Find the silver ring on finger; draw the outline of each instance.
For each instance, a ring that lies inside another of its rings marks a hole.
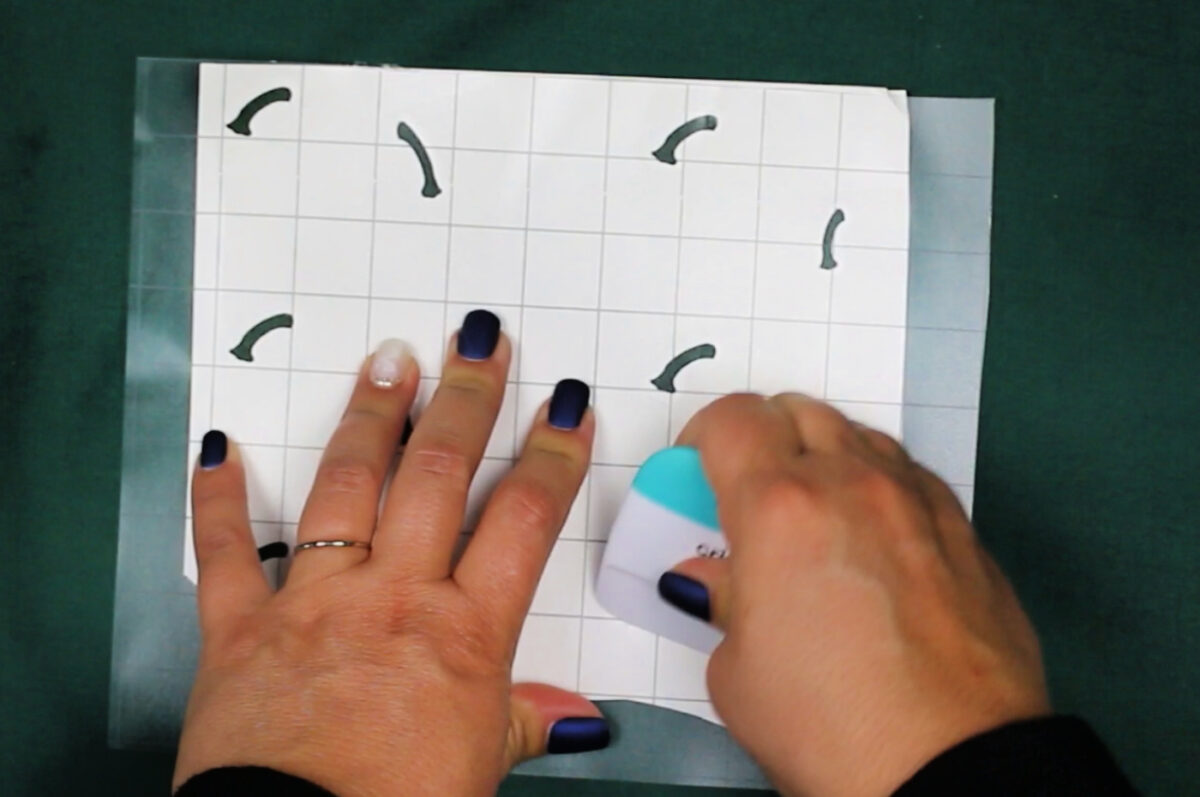
[[[297,544],[294,549],[294,555],[306,550],[313,549],[346,548],[361,548],[369,551],[372,548],[370,543],[357,540],[337,539],[320,539]]]

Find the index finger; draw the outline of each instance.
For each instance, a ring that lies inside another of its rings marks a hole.
[[[763,477],[771,477],[786,470],[803,449],[803,442],[792,418],[771,400],[756,394],[733,394],[719,399],[708,405],[689,421],[677,439],[677,445],[690,446],[699,450],[705,474],[718,498],[718,505],[732,496],[738,486]]]
[[[198,570],[197,601],[201,629],[206,634],[217,630],[232,617],[250,611],[271,596],[271,591],[264,576],[252,534],[247,506],[245,473],[239,448],[221,432],[213,430],[205,434],[200,460],[193,471],[193,539]]]

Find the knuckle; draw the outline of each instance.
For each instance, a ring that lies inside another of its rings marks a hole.
[[[454,369],[450,373],[444,374],[441,382],[438,387],[438,392],[444,396],[462,400],[477,401],[496,392],[497,382],[488,371],[474,368]]]
[[[797,518],[808,514],[819,508],[824,502],[816,486],[802,480],[783,476],[778,476],[769,480],[759,488],[757,503],[768,523],[794,524]]]
[[[405,453],[405,460],[411,460],[418,471],[435,476],[463,482],[468,480],[471,469],[471,464],[463,448],[458,441],[448,437],[439,437],[422,443],[416,447],[410,447]]]
[[[734,393],[719,398],[711,402],[702,412],[706,417],[739,417],[747,412],[758,408],[767,400],[764,396],[754,393]]]
[[[392,422],[389,418],[379,411],[365,406],[355,406],[347,409],[340,420],[339,424],[343,429],[370,433],[380,426]]]
[[[762,404],[766,399],[762,394],[751,392],[734,392],[721,397],[711,402],[711,406],[729,407],[736,409],[742,409],[748,407],[756,407]]]
[[[909,459],[907,453],[901,444],[893,437],[881,431],[855,423],[854,429],[866,443],[870,450],[883,457],[896,463],[906,463]]]
[[[531,432],[522,455],[522,459],[537,457],[546,459],[549,466],[557,470],[581,477],[586,466],[590,450],[587,443],[576,435],[547,434],[541,429],[535,428]]]
[[[892,552],[896,559],[907,572],[913,575],[913,593],[938,600],[944,599],[950,591],[947,582],[949,576],[948,565],[942,548],[934,538],[910,533],[912,528],[905,524],[897,524],[891,527],[895,543],[892,548]]]
[[[376,466],[362,458],[346,456],[329,458],[322,462],[318,470],[316,484],[321,491],[334,494],[351,494],[355,495],[377,491],[382,482],[383,475]]]
[[[194,508],[203,508],[211,505],[230,495],[230,485],[226,480],[218,478],[198,478],[193,481],[191,495]]]
[[[838,409],[832,405],[818,399],[810,399],[809,404],[810,408],[820,419],[824,423],[844,429],[848,431],[851,428],[849,419]]]
[[[552,489],[543,483],[531,480],[503,482],[497,489],[493,499],[501,511],[506,523],[511,524],[523,529],[542,529],[556,525],[562,510],[558,498]]]
[[[895,476],[881,468],[863,464],[852,472],[851,481],[860,498],[881,509],[891,509],[910,502],[909,489]]]
[[[913,487],[902,477],[881,468],[865,466],[854,470],[852,490],[856,500],[870,511],[876,520],[880,533],[894,544],[902,545],[922,567],[931,563],[923,560],[927,555],[940,559],[940,553],[932,535],[931,518],[927,507]]]
[[[811,400],[802,412],[808,416],[804,423],[806,427],[811,427],[814,433],[820,436],[824,436],[835,441],[837,447],[843,450],[850,449],[856,441],[855,430],[847,418],[838,410],[830,405]]]
[[[818,399],[808,394],[795,391],[786,391],[772,395],[769,399],[773,404],[780,405],[790,405],[797,409],[809,411],[822,406],[829,406],[824,404]]]
[[[712,401],[697,412],[693,419],[694,424],[698,426],[723,425],[743,416],[748,412],[758,407],[766,400],[762,395],[751,393],[734,393],[723,396]]]
[[[196,526],[194,535],[197,558],[203,560],[221,551],[234,547],[242,542],[245,532],[237,523],[228,519],[213,519]]]
[[[506,758],[510,762],[518,762],[530,755],[534,754],[531,747],[529,735],[524,723],[510,716],[505,741]]]
[[[766,399],[761,395],[749,393],[736,393],[717,398],[695,412],[676,437],[677,444],[685,444],[695,446],[701,450],[724,450],[728,444],[725,440],[736,441],[743,435],[748,423],[752,423],[755,413],[762,405]]]
[[[757,501],[760,513],[755,534],[763,540],[763,546],[774,546],[781,556],[795,556],[802,561],[811,562],[827,560],[837,550],[840,525],[836,520],[836,499],[821,485],[805,479],[792,477],[780,477],[764,487]]]
[[[849,422],[842,412],[826,402],[807,394],[795,392],[784,392],[771,397],[770,401],[779,408],[789,410],[797,416],[803,418],[806,423],[845,426],[849,427]]]
[[[866,428],[865,433],[874,441],[877,446],[894,456],[899,456],[904,454],[904,450],[900,443],[890,435],[876,429]]]
[[[952,488],[939,477],[923,467],[918,465],[915,469],[914,476],[917,488],[923,491],[934,503],[939,515],[955,526],[965,525],[970,526],[965,510],[959,498]]]

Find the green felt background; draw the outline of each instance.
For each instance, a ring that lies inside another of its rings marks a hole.
[[[1056,703],[1094,721],[1137,782],[1151,795],[1187,794],[1200,779],[1200,540],[1195,513],[1200,503],[1200,264],[1200,150],[1200,5],[1149,0],[791,2],[646,0],[536,3],[265,0],[197,3],[6,0],[0,7],[0,258],[0,370],[0,597],[4,633],[0,661],[0,781],[6,794],[166,793],[170,758],[104,749],[118,488],[135,56],[385,62],[432,66],[883,84],[925,94],[998,97],[992,302],[983,395],[976,514],[983,535],[1009,570],[1041,631]],[[522,780],[506,785],[505,794],[682,794],[686,790]]]

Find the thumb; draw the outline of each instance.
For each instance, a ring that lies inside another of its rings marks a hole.
[[[577,753],[598,750],[607,747],[611,738],[608,722],[594,704],[579,694],[548,685],[536,683],[518,683],[511,688],[510,726],[506,746],[506,760],[509,769],[525,760],[547,754]]]
[[[663,600],[683,612],[702,621],[707,622],[722,630],[727,630],[730,598],[730,567],[728,559],[706,558],[701,557],[685,560],[663,574],[658,581],[658,591]]]

